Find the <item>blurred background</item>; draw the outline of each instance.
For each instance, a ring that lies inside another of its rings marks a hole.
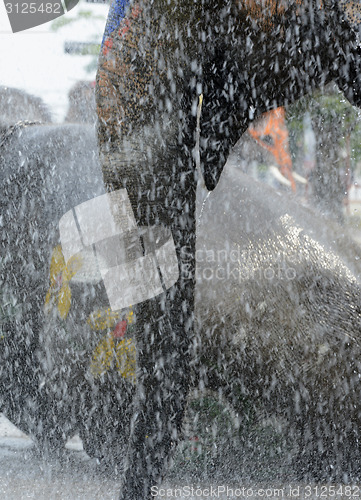
[[[4,4],[0,1],[0,85],[23,90],[32,95],[41,98],[48,107],[53,121],[57,123],[63,122],[68,111],[68,93],[79,82],[87,82],[91,84],[95,79],[97,59],[108,10],[108,3],[88,2],[84,0],[80,0],[77,6],[68,13],[61,17],[37,27],[18,33],[12,33]]]

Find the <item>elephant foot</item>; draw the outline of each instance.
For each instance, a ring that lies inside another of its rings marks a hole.
[[[100,471],[107,476],[114,478],[118,478],[124,476],[124,465],[125,447],[124,443],[120,443],[112,441],[106,439],[102,440],[97,436],[93,434],[87,434],[81,433],[80,436],[82,440],[84,450],[90,458],[96,459]]]
[[[82,388],[82,399],[79,410],[77,426],[83,443],[83,447],[88,456],[97,460],[100,469],[108,475],[118,477],[124,473],[124,460],[127,450],[127,442],[130,431],[131,412],[135,390],[135,386],[121,376],[117,370],[111,370],[97,378],[89,380]]]

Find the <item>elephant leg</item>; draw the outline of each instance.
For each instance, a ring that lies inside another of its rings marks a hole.
[[[200,159],[207,186],[211,188],[215,186],[231,148],[247,127],[249,102],[241,56],[235,61],[235,41],[232,36],[222,41],[224,31],[234,21],[232,15],[221,2],[206,7],[200,2],[192,3],[186,2],[175,9],[173,2],[156,1],[135,3],[115,2],[111,7],[101,52],[97,80],[97,108],[99,120],[98,134],[104,183],[110,193],[123,188],[129,198],[137,226],[150,231],[159,229],[172,236],[175,252],[164,260],[171,262],[175,259],[178,264],[177,278],[168,285],[163,278],[163,291],[135,305],[138,374],[135,405],[122,498],[144,500],[162,475],[182,421],[188,390],[191,366],[189,348],[193,340],[195,245],[195,212],[196,172],[193,155],[198,97],[203,92],[204,102],[201,114]],[[222,30],[215,29],[215,39],[202,36],[208,31],[210,18],[217,28],[222,18]],[[239,43],[243,36],[240,28]]]
[[[101,55],[97,81],[97,106],[99,121],[99,142],[104,182],[109,192],[126,189],[138,230],[156,234],[159,230],[166,238],[169,251],[162,264],[158,261],[160,271],[153,279],[161,282],[161,290],[136,305],[133,301],[137,355],[137,377],[125,475],[121,495],[125,500],[143,500],[150,497],[151,487],[161,479],[182,421],[189,385],[189,346],[192,339],[193,325],[195,225],[195,200],[196,182],[193,153],[196,118],[192,111],[192,101],[197,102],[196,88],[191,83],[191,78],[177,78],[178,59],[173,61],[167,50],[166,33],[172,35],[175,31],[160,28],[161,19],[146,11],[155,7],[151,4],[133,5],[121,21],[118,28],[106,36]],[[163,268],[175,261],[170,280]],[[142,249],[143,253],[147,245],[143,238]]]

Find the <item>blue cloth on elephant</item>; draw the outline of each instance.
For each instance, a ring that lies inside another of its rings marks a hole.
[[[124,19],[127,8],[130,4],[130,0],[114,0],[111,5],[109,11],[106,25],[102,41],[101,48],[102,48],[105,41],[120,25],[121,21]]]

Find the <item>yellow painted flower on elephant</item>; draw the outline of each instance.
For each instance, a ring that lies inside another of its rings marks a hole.
[[[136,379],[136,351],[135,344],[131,338],[127,338],[117,341],[112,332],[111,334],[107,334],[98,344],[93,353],[90,369],[93,376],[97,378],[105,373],[113,366],[116,368],[120,375],[132,383],[135,383]]]
[[[57,245],[53,251],[50,266],[50,286],[45,299],[45,311],[49,311],[54,305],[57,307],[61,319],[65,319],[69,311],[71,304],[71,291],[69,283],[72,277],[79,271],[82,266],[82,258],[78,255],[72,256],[66,264],[62,252],[61,245]]]
[[[134,313],[131,305],[130,308],[130,309],[126,317],[126,318],[128,325],[129,325],[133,324],[134,318]]]
[[[91,329],[96,331],[114,328],[117,323],[120,319],[120,313],[117,311],[112,311],[111,308],[106,308],[102,309],[98,309],[92,312],[88,317],[87,322]]]
[[[101,309],[98,309],[92,312],[89,316],[87,320],[88,324],[92,330],[99,331],[107,329],[111,329],[115,328],[121,317],[125,313],[117,311],[114,311],[110,308],[105,308]],[[132,324],[134,320],[134,314],[131,306],[126,316],[126,320],[128,325]]]

